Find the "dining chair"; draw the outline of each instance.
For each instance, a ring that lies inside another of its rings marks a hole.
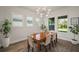
[[[36,33],[33,33],[33,38],[36,39]]]
[[[51,40],[53,48],[56,44],[57,40],[57,34],[55,32],[52,36],[51,34]]]
[[[45,50],[46,52],[47,50],[47,48],[48,46],[50,50],[51,48],[51,35],[49,35],[46,39],[45,43],[42,43],[43,46],[44,44]]]
[[[40,32],[40,39],[43,39],[44,37],[44,32]]]
[[[47,47],[48,45],[50,50],[51,48],[51,35],[49,35],[46,39],[45,44],[46,51],[47,51]]]
[[[28,36],[27,39],[28,49],[28,53],[31,48],[32,52],[34,51],[34,44],[33,40],[31,36]]]

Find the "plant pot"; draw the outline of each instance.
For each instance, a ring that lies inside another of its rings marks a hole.
[[[72,44],[78,44],[78,43],[77,39],[76,41],[72,40]]]
[[[3,48],[5,48],[9,46],[9,40],[11,39],[7,38],[3,38],[2,40],[2,44]]]

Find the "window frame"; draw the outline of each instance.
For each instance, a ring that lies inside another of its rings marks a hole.
[[[64,32],[64,33],[68,32],[68,15],[63,15],[65,16],[58,16],[57,21],[57,30],[59,32]],[[59,24],[58,20],[60,20],[61,19],[67,19],[67,25],[66,23],[67,27],[66,31],[64,30],[58,30],[59,29],[58,26],[58,22]]]

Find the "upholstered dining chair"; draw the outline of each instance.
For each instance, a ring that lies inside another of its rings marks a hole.
[[[44,32],[40,32],[40,39],[43,40],[45,36]]]
[[[47,47],[48,45],[50,50],[51,48],[51,35],[49,35],[46,39],[45,44],[45,48],[47,52]]]
[[[51,35],[49,35],[46,39],[45,43],[40,44],[43,45],[44,45],[45,49],[45,51],[47,51],[47,47],[48,45],[50,50],[51,48]]]
[[[33,33],[33,36],[35,40],[36,38],[36,33]]]
[[[27,40],[28,48],[28,53],[30,49],[33,51],[34,51],[34,44],[33,40],[31,36],[27,36]]]
[[[57,40],[57,34],[55,32],[52,36],[51,34],[51,40],[53,48],[56,44]]]

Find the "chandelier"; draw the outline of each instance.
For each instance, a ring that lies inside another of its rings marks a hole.
[[[37,7],[36,12],[40,17],[48,17],[51,11],[52,10],[46,7],[40,7],[42,8],[38,8]]]

